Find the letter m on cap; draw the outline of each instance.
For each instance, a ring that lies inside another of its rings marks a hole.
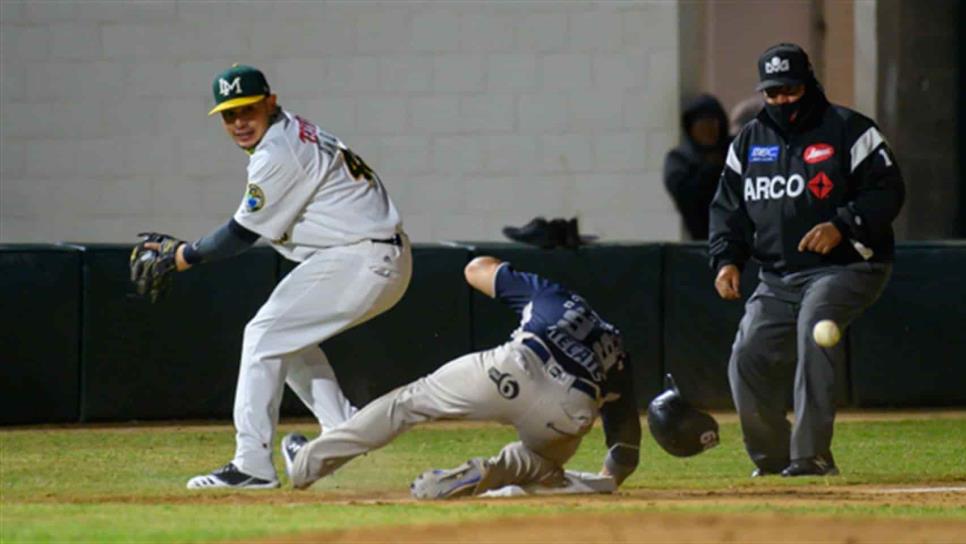
[[[240,81],[240,77],[235,77],[230,84],[225,78],[219,79],[219,84],[220,94],[224,96],[229,96],[233,90],[236,94],[241,94],[242,91]]]

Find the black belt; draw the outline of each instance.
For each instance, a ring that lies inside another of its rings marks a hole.
[[[393,246],[402,247],[403,243],[401,235],[397,233],[390,238],[384,239],[370,239],[372,242],[393,245]]]
[[[578,376],[574,376],[574,381],[571,387],[580,391],[586,394],[596,401],[600,398],[600,388],[592,382]],[[521,342],[528,348],[546,365],[551,360],[551,355],[541,342],[531,337],[525,337]]]

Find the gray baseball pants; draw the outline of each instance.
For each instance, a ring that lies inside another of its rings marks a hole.
[[[733,346],[728,372],[733,398],[738,412],[747,451],[755,465],[764,471],[776,473],[788,466],[791,460],[829,455],[835,415],[834,383],[836,366],[846,364],[845,340],[830,348],[822,348],[814,342],[811,332],[816,322],[830,318],[843,330],[880,296],[891,273],[891,265],[882,263],[857,263],[846,266],[825,267],[781,276],[766,272],[760,273],[761,282],[748,301]],[[786,418],[789,384],[793,384],[792,395],[796,418],[793,427]]]
[[[486,471],[477,487],[478,492],[513,484],[520,485],[535,484],[558,485],[563,483],[563,465],[574,455],[584,434],[589,431],[598,413],[597,401],[586,393],[573,387],[574,377],[562,371],[552,359],[546,364],[517,339],[490,350],[465,355],[446,364],[431,374],[392,391],[373,401],[341,425],[325,432],[302,448],[295,459],[291,479],[295,487],[302,488],[329,474],[353,458],[385,445],[415,424],[442,419],[491,420],[515,426],[520,440],[507,445],[496,455],[485,462]]]

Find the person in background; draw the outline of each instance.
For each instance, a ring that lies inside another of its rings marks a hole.
[[[709,230],[709,206],[714,196],[730,139],[728,132],[728,119],[722,106],[716,98],[708,94],[702,94],[687,104],[682,114],[683,142],[668,153],[665,159],[663,176],[665,186],[682,218],[690,238],[694,240],[707,240]]]

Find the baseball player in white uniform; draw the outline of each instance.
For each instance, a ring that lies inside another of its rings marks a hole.
[[[443,499],[488,493],[513,486],[524,488],[536,486],[556,492],[594,492],[614,490],[637,467],[641,429],[634,395],[629,356],[623,351],[620,331],[597,314],[582,297],[553,282],[531,273],[517,271],[494,257],[476,257],[464,270],[469,285],[508,306],[520,316],[520,325],[508,342],[489,350],[468,354],[449,362],[431,374],[374,400],[342,425],[309,442],[306,437],[293,433],[282,439],[281,450],[291,482],[295,488],[305,488],[357,456],[383,446],[416,424],[439,419],[493,420],[515,426],[520,438],[490,458],[474,458],[451,470],[427,470],[412,483],[412,494],[419,499]],[[564,471],[563,466],[573,455],[598,415],[602,416],[608,450],[600,476]]]
[[[272,461],[272,446],[284,384],[288,385],[311,410],[324,430],[340,425],[356,411],[342,391],[320,343],[393,307],[405,293],[411,276],[411,250],[398,213],[378,175],[340,140],[300,117],[282,109],[261,71],[249,66],[236,65],[214,78],[213,91],[216,105],[208,115],[220,113],[228,135],[250,155],[247,189],[240,206],[231,221],[195,242],[181,244],[176,251],[177,269],[232,256],[250,247],[259,238],[266,238],[282,256],[301,263],[282,280],[245,329],[234,407],[234,424],[237,431],[235,458],[226,466],[188,480],[189,489],[224,488],[276,488],[279,484]]]

